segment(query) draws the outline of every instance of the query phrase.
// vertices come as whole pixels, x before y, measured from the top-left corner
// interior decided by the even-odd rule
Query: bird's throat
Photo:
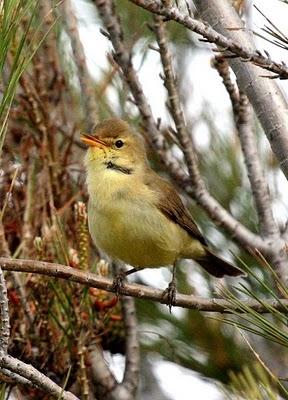
[[[121,166],[110,161],[108,161],[103,164],[105,164],[107,169],[110,169],[118,171],[124,174],[129,175],[133,174],[133,169],[131,168]]]

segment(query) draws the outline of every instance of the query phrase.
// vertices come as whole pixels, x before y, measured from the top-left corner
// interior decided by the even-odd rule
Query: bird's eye
[[[115,146],[118,148],[119,148],[123,147],[124,143],[122,140],[118,140],[115,142]]]

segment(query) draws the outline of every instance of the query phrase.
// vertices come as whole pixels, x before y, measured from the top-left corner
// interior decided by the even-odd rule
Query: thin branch
[[[178,8],[171,6],[165,7],[161,1],[153,0],[128,0],[131,2],[142,8],[143,8],[155,14],[162,15],[167,20],[173,20],[177,22],[190,30],[199,34],[205,38],[207,42],[216,44],[224,49],[226,54],[229,51],[236,56],[241,58],[242,61],[249,61],[256,65],[276,74],[273,78],[288,79],[288,66],[284,63],[278,63],[274,61],[269,57],[263,56],[259,51],[255,51],[244,47],[240,43],[235,41],[220,34],[210,26],[201,21],[195,19],[188,15],[183,14]]]
[[[107,365],[104,359],[102,349],[99,347],[94,347],[90,354],[91,370],[91,374],[92,380],[95,386],[96,395],[101,396],[106,396],[110,393],[116,388],[118,384],[114,376]]]
[[[172,56],[168,44],[168,38],[165,25],[163,21],[163,17],[155,15],[154,18],[155,23],[153,28],[159,48],[164,75],[164,85],[167,89],[169,102],[169,111],[174,121],[178,139],[181,145],[189,172],[189,175],[192,181],[192,185],[200,187],[204,189],[204,183],[199,172],[196,151],[194,147],[192,139],[188,132],[178,90],[176,83],[176,78],[172,64]]]
[[[39,389],[39,387],[27,379],[22,377],[22,376],[10,371],[10,370],[4,368],[0,368],[0,373],[11,379],[13,383],[15,382],[17,383],[25,386],[36,387]]]
[[[19,383],[23,384],[26,379],[33,383],[42,390],[54,397],[58,399],[69,400],[80,400],[71,393],[64,390],[50,379],[41,373],[31,365],[25,363],[9,355],[3,354],[1,351],[0,356],[0,367],[5,370],[6,369],[14,373],[15,381],[19,375],[21,377]]]
[[[57,278],[65,279],[71,282],[76,282],[89,287],[93,287],[112,292],[116,291],[114,283],[111,279],[104,278],[92,273],[82,271],[64,265],[33,260],[19,260],[0,258],[0,264],[3,270],[11,270],[15,271],[35,273]],[[202,311],[221,312],[221,313],[228,312],[228,308],[233,310],[233,307],[228,300],[215,298],[205,299],[191,295],[177,294],[177,298],[175,302],[175,306]],[[164,304],[168,304],[165,295],[163,298],[163,291],[142,285],[125,283],[123,287],[119,289],[119,293],[125,295],[138,298],[150,300]],[[269,308],[265,304],[282,312],[287,312],[288,303],[288,299],[279,299],[279,302],[274,300],[263,300],[263,304],[259,304],[257,301],[251,300],[242,301],[244,304],[252,308],[259,313],[269,313]]]
[[[267,249],[267,244],[262,238],[254,234],[229,214],[200,184],[196,187],[192,185],[190,179],[182,170],[171,154],[164,151],[163,140],[153,117],[150,106],[145,96],[132,62],[131,55],[125,46],[123,40],[123,34],[118,16],[115,13],[113,2],[112,0],[94,0],[114,49],[114,59],[121,68],[125,80],[130,89],[143,120],[145,131],[149,134],[150,144],[158,154],[165,165],[168,171],[176,184],[182,188],[190,196],[197,201],[199,205],[203,208],[214,222],[219,226],[223,226],[232,237],[245,247],[256,248],[261,252],[265,254]]]
[[[10,326],[9,315],[8,304],[7,291],[4,276],[2,270],[0,266],[0,313],[1,317],[0,332],[0,352],[4,354],[8,353],[7,352],[9,342],[10,332]]]
[[[273,215],[272,209],[271,198],[268,186],[264,176],[264,173],[258,153],[255,137],[251,128],[251,120],[248,99],[246,95],[240,92],[239,103],[239,111],[236,123],[242,150],[244,156],[253,195],[258,212],[260,225],[263,235],[270,238],[280,238],[280,232]]]
[[[246,95],[238,91],[237,86],[232,82],[230,74],[229,65],[227,61],[221,57],[215,57],[214,65],[223,80],[223,83],[230,97],[235,122],[245,162],[258,216],[261,232],[264,236],[269,237],[280,236],[279,230],[274,218],[272,210],[270,193],[258,153],[257,145],[251,125],[251,118],[248,100]]]
[[[71,41],[71,45],[74,57],[75,62],[78,70],[78,75],[79,81],[81,88],[81,95],[83,100],[84,108],[84,119],[86,127],[84,128],[90,131],[97,121],[98,111],[96,103],[95,98],[96,93],[93,86],[93,81],[90,76],[87,68],[86,59],[83,46],[80,38],[77,26],[77,22],[71,2],[71,0],[65,0],[62,5],[64,13],[64,20],[67,27],[67,31]]]
[[[121,384],[129,393],[135,397],[139,382],[140,356],[140,351],[138,337],[138,329],[136,313],[135,304],[134,300],[130,297],[125,297],[121,299],[121,301],[126,335],[125,336],[125,346],[126,350],[125,353],[126,358],[125,363],[125,369],[123,381]]]

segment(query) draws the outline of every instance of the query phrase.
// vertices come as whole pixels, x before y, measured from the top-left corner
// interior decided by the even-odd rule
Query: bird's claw
[[[171,313],[172,306],[175,306],[176,304],[176,289],[174,281],[171,281],[168,286],[163,292],[162,296],[163,298],[167,298],[167,304],[169,308],[169,312]]]
[[[114,277],[113,282],[113,288],[115,291],[116,296],[119,297],[120,293],[120,291],[124,286],[124,282],[126,278],[126,275],[124,270],[122,270]]]

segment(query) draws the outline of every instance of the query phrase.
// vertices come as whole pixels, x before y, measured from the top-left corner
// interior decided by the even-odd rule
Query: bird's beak
[[[100,147],[104,146],[107,147],[107,144],[99,139],[95,136],[94,136],[87,134],[81,134],[80,138],[82,142],[86,144],[87,146],[94,147]]]

